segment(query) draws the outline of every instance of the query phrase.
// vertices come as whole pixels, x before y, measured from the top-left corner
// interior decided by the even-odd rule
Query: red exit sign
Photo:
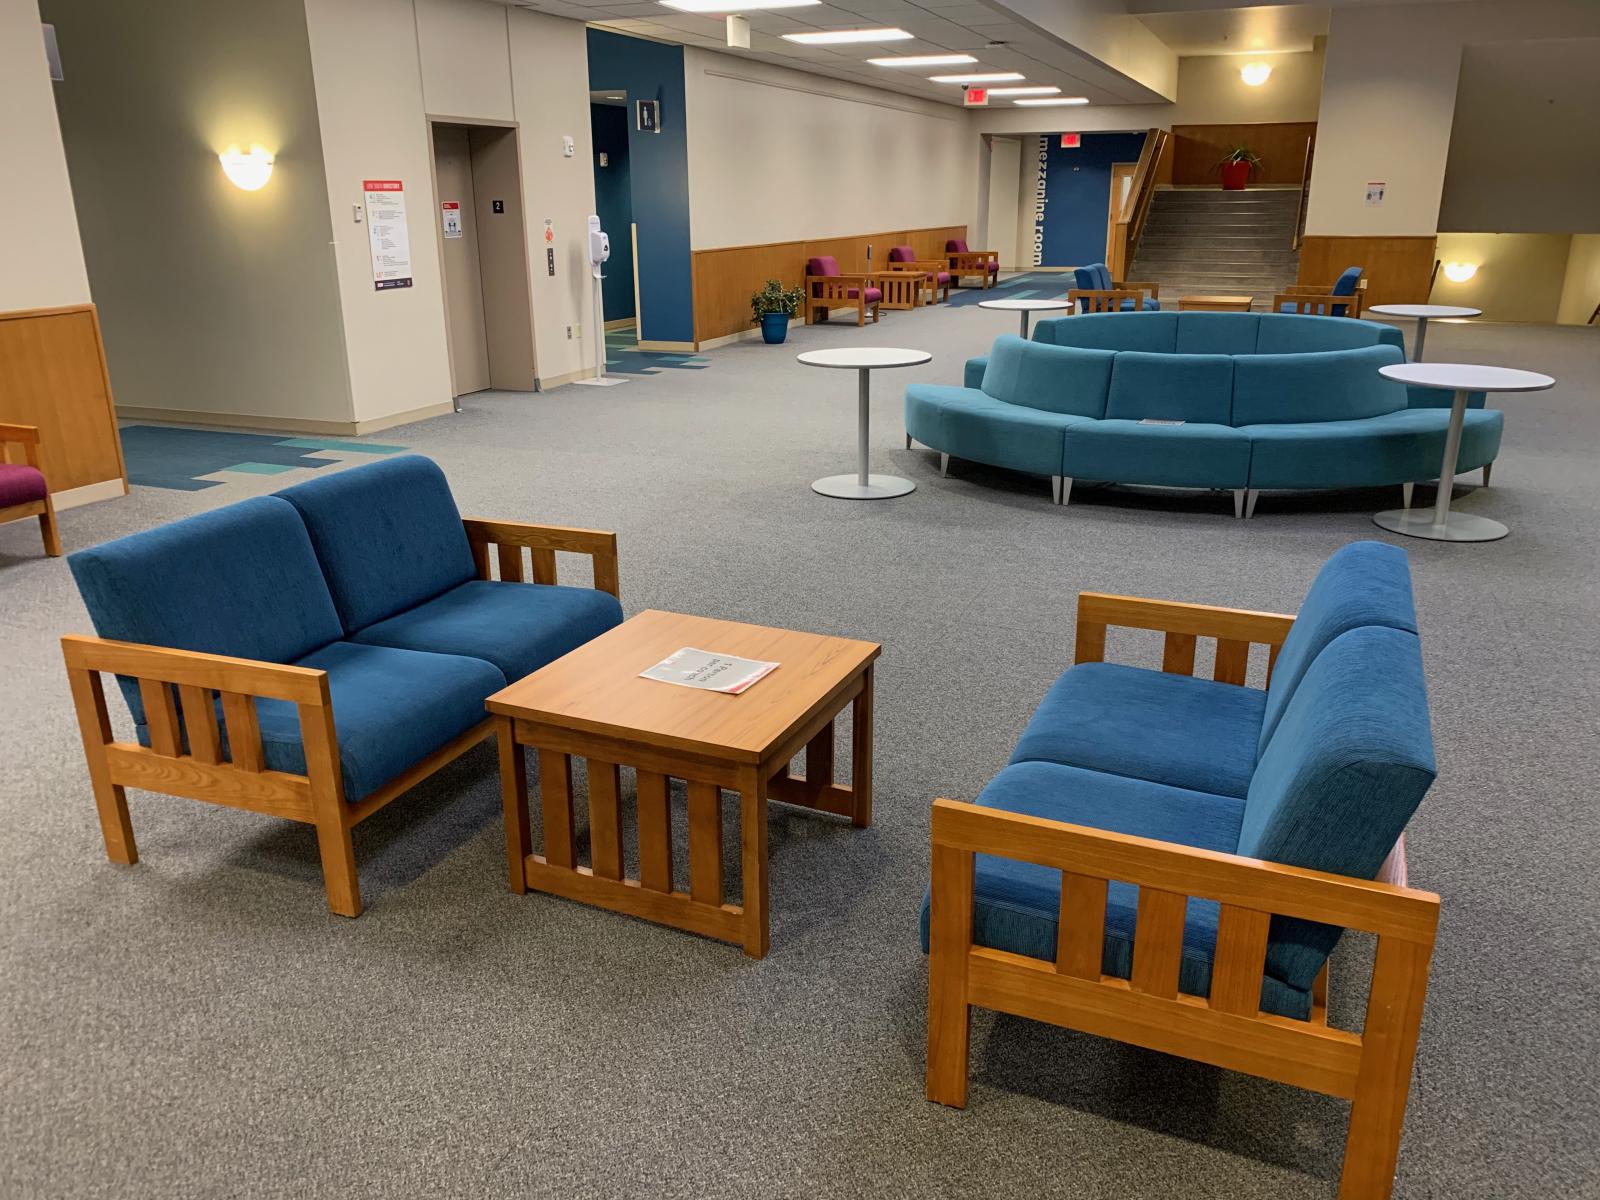
[[[1060,142],[1061,148],[1081,148],[1081,133],[1062,133]]]
[[[982,87],[967,87],[964,93],[964,105],[969,107],[988,106],[989,89]]]

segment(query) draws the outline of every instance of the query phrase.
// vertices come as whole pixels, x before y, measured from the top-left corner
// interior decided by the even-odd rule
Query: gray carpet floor
[[[1050,504],[1048,482],[957,462],[944,480],[930,451],[904,449],[899,399],[907,381],[959,382],[962,359],[1016,326],[1012,316],[968,308],[886,314],[879,327],[796,328],[787,347],[742,344],[709,353],[705,371],[666,372],[616,388],[468,396],[464,413],[382,433],[442,463],[465,512],[619,530],[624,602],[880,640],[875,823],[868,831],[776,806],[771,814],[773,950],[758,964],[727,946],[505,886],[495,756],[482,746],[356,830],[367,914],[355,922],[326,914],[310,827],[133,792],[141,864],[120,869],[104,859],[55,639],[89,627],[64,562],[41,559],[31,523],[0,527],[0,732],[0,1194],[6,1197],[507,1196],[768,1197],[1333,1197],[1347,1113],[1341,1102],[1010,1017],[975,1018],[970,1108],[958,1113],[922,1099],[925,975],[915,924],[928,869],[928,803],[938,795],[971,798],[1003,763],[1030,710],[1071,657],[1075,594],[1083,588],[1291,611],[1325,556],[1355,538],[1402,540],[1413,561],[1441,774],[1410,832],[1412,881],[1442,894],[1443,914],[1396,1193],[1405,1198],[1600,1196],[1600,956],[1600,829],[1596,651],[1600,330],[1435,325],[1429,356],[1540,369],[1560,378],[1555,391],[1508,399],[1507,441],[1490,490],[1460,486],[1460,505],[1511,525],[1506,541],[1467,547],[1394,539],[1369,522],[1399,491],[1262,498],[1254,521],[1234,521],[1229,496],[1084,488],[1064,510]],[[864,344],[928,348],[930,366],[876,376],[873,466],[917,481],[909,497],[867,505],[817,497],[810,480],[853,468],[854,379],[795,365],[796,350]],[[309,476],[298,472],[193,493],[136,488],[130,498],[64,513],[67,546],[82,547]],[[1368,947],[1348,943],[1335,959],[1335,1021],[1357,1020]],[[1152,663],[1153,642],[1127,636],[1111,645],[1121,660]]]

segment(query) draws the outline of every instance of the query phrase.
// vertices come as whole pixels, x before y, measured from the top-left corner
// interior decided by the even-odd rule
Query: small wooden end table
[[[734,943],[758,959],[769,949],[767,801],[771,799],[847,818],[858,828],[871,824],[873,671],[882,647],[875,643],[648,610],[487,699],[498,731],[510,886],[518,895],[533,889]],[[684,647],[780,663],[779,668],[738,696],[644,679],[639,674]],[[723,902],[722,791],[740,793],[743,904]],[[688,891],[674,885],[668,779],[686,780],[688,814]],[[624,877],[620,766],[636,770],[639,878]],[[588,759],[590,865],[576,861],[571,758]],[[834,783],[834,720],[849,705],[853,711],[852,785]],[[537,752],[544,833],[543,854],[533,853],[525,750]],[[789,763],[804,747],[805,776],[790,775]]]
[[[1246,295],[1207,294],[1184,296],[1180,298],[1178,304],[1179,311],[1250,312],[1255,297]]]

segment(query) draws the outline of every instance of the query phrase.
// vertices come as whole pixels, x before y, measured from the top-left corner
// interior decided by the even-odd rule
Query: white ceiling
[[[1195,55],[1303,51],[1311,49],[1314,38],[1327,33],[1330,11],[1323,5],[1284,5],[1280,4],[1224,9],[1199,9],[1141,14],[1139,19],[1153,33],[1179,55]]]

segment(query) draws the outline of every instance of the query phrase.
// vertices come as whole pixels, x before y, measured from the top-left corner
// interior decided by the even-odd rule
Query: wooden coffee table
[[[1245,295],[1207,294],[1180,297],[1178,306],[1180,311],[1203,311],[1250,312],[1254,296]]]
[[[848,818],[859,828],[871,823],[873,669],[882,647],[874,643],[648,610],[487,699],[499,737],[509,874],[514,893],[533,889],[739,944],[751,957],[762,958],[769,949],[767,801],[773,799]],[[704,691],[638,677],[640,673],[685,646],[782,664],[740,696]],[[743,904],[723,902],[722,791],[740,794]],[[674,885],[668,779],[686,780],[688,813],[688,891]],[[624,877],[620,769],[625,764],[636,771],[639,878]],[[578,863],[574,832],[571,758],[588,759],[591,864]],[[852,786],[834,783],[834,721],[847,705],[853,706]],[[533,853],[525,749],[537,752],[545,852]],[[788,764],[804,747],[806,775],[791,776]]]

